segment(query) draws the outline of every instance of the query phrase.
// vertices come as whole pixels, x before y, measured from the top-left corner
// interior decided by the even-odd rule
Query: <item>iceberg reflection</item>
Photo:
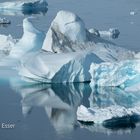
[[[99,132],[109,134],[116,133],[120,134],[125,133],[131,133],[132,129],[136,127],[140,119],[139,114],[140,116],[139,102],[140,104],[140,96],[138,92],[132,93],[127,93],[121,89],[117,87],[102,87],[94,88],[90,86],[90,84],[83,83],[79,84],[80,83],[70,84],[31,84],[23,83],[12,80],[11,85],[15,90],[21,94],[22,100],[21,102],[22,106],[22,112],[24,116],[28,116],[32,112],[32,108],[37,107],[42,107],[45,111],[51,122],[56,130],[59,134],[63,134],[68,133],[75,129],[77,126],[81,128],[85,128],[93,132]],[[82,105],[85,108],[82,110],[80,110]]]
[[[80,86],[77,87],[73,85],[66,85],[58,84],[52,85],[46,84],[22,85],[21,86],[18,82],[16,83],[20,85],[16,85],[15,87],[15,83],[12,83],[13,86],[16,91],[20,92],[22,99],[21,103],[22,105],[22,112],[25,117],[31,113],[32,113],[32,108],[36,107],[40,107],[44,108],[45,111],[51,122],[56,130],[59,134],[67,133],[73,130],[75,127],[77,123],[77,117],[76,113],[78,106],[79,106],[83,95],[81,94],[84,92],[80,91],[83,88],[78,89],[79,87]]]

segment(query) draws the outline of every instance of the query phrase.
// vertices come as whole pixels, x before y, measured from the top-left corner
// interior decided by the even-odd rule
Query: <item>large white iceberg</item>
[[[46,13],[48,9],[47,8],[48,4],[46,0],[20,0],[22,1],[18,1],[6,2],[0,3],[0,10],[1,14],[8,15],[23,14],[35,14],[42,13]]]
[[[93,63],[99,64],[102,62],[114,62],[129,59],[133,59],[135,54],[135,53],[124,48],[122,48],[113,43],[109,41],[105,40],[98,36],[89,32],[86,28],[84,23],[81,18],[73,13],[66,11],[60,11],[55,18],[52,23],[47,33],[42,47],[43,51],[28,56],[22,60],[21,65],[19,69],[19,74],[34,81],[43,82],[53,83],[76,82],[91,82],[90,65]],[[26,62],[27,59],[31,61]]]

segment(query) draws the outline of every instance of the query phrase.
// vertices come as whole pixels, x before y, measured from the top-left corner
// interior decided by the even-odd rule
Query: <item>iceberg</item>
[[[23,56],[25,54],[27,54],[27,52],[33,52],[39,50],[40,50],[40,49],[42,46],[45,35],[44,33],[36,29],[32,24],[29,19],[30,18],[25,18],[23,21],[23,36],[18,41],[15,45],[10,52],[9,56],[13,58],[19,58]]]
[[[108,38],[106,37],[110,38],[115,39],[119,37],[120,33],[119,29],[115,28],[111,28],[107,31],[99,31],[96,29],[92,28],[88,30],[89,32],[93,34],[103,38]]]
[[[0,45],[1,45],[0,49],[1,55],[5,55],[7,60],[10,59],[17,59],[21,58],[24,54],[26,54],[31,51],[33,52],[38,50],[42,47],[43,41],[45,37],[45,34],[42,32],[36,29],[32,24],[29,19],[30,18],[25,18],[23,21],[23,34],[21,38],[19,39],[13,39],[11,35],[7,36],[5,35],[0,35]],[[2,61],[2,58],[1,59]]]
[[[58,83],[77,82],[91,82],[91,74],[89,71],[92,63],[99,64],[103,62],[109,62],[111,63],[124,60],[131,59],[135,58],[135,52],[120,47],[115,44],[96,35],[88,31],[84,23],[80,17],[73,13],[68,11],[60,11],[52,22],[50,27],[47,33],[42,47],[42,51],[33,54],[28,56],[24,59],[21,60],[21,66],[18,70],[20,75],[29,79],[34,82]],[[31,61],[26,62],[27,59]]]
[[[0,3],[0,10],[1,14],[6,15],[10,15],[25,14],[23,15],[38,14],[43,13],[43,14],[47,12],[48,8],[47,9],[48,5],[48,4],[46,0],[20,0],[22,1],[18,1],[6,2]]]
[[[120,52],[124,53],[124,58],[133,57],[130,55],[133,55],[132,52],[131,52],[126,49],[122,48],[111,42],[103,39],[97,35],[92,33],[92,32],[87,30],[83,21],[80,17],[73,13],[68,11],[59,11],[56,16],[54,20],[53,20],[49,29],[46,35],[46,37],[44,41],[42,49],[46,51],[54,52],[55,53],[59,53],[74,52],[80,50],[84,50],[90,48],[92,48],[96,54],[98,54],[97,49],[101,51],[108,51],[102,53],[108,53],[106,52],[112,51],[112,52],[115,58]],[[111,32],[116,32],[112,29],[111,28]]]
[[[8,36],[4,35],[0,35],[0,66],[8,66],[15,69],[19,64],[20,66],[20,60],[24,58],[28,53],[33,53],[40,50],[42,46],[44,38],[45,38],[45,33],[41,31],[40,31],[33,26],[30,20],[30,18],[25,18],[23,21],[23,34],[21,38],[19,39],[15,39],[10,35]]]

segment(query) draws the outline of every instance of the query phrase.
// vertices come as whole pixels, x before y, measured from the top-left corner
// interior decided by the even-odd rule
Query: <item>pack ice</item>
[[[6,2],[0,3],[0,10],[1,14],[6,15],[13,15],[22,14],[27,15],[31,14],[46,13],[48,9],[47,6],[48,8],[48,4],[46,0],[20,0],[22,1],[18,1]]]

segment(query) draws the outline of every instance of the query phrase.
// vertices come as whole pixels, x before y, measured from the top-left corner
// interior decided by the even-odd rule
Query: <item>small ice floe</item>
[[[99,37],[100,37],[100,34],[98,30],[94,28],[92,28],[88,30],[90,33],[95,35]]]
[[[99,31],[101,37],[108,37],[114,39],[118,38],[120,34],[120,33],[119,29],[113,28],[111,28],[107,31]]]
[[[11,21],[5,18],[0,18],[0,24],[11,24]]]
[[[137,14],[137,12],[135,11],[130,11],[130,15],[133,16]]]
[[[88,30],[90,33],[99,37],[104,37],[102,38],[107,37],[114,39],[118,38],[120,34],[120,33],[119,29],[113,28],[111,28],[107,31],[100,31],[96,29],[92,28]]]

